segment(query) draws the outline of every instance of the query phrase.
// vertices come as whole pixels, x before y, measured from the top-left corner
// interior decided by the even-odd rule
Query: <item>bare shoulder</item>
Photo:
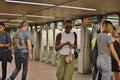
[[[61,39],[61,33],[58,33],[56,39]]]

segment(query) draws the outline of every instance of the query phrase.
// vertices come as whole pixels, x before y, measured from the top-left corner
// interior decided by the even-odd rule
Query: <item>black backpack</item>
[[[91,62],[95,67],[97,63],[98,50],[97,45],[97,39],[94,47],[90,54],[90,58]]]

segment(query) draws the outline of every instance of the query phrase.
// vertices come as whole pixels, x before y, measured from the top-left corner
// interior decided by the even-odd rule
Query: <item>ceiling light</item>
[[[44,18],[54,18],[56,17],[50,16],[44,16],[32,15],[24,15],[28,17],[33,17]]]
[[[50,4],[41,3],[29,2],[23,1],[11,0],[4,0],[7,2],[16,3],[29,4],[34,5],[47,6],[54,6],[56,5]]]
[[[19,24],[7,23],[4,24],[6,25],[10,25],[19,26]]]
[[[20,22],[25,21],[23,20],[8,20],[11,22]],[[24,20],[26,21],[30,23],[33,22],[33,21]]]
[[[0,19],[0,21],[8,21],[5,19]]]
[[[32,15],[24,15],[25,16],[29,17],[33,17],[46,18],[54,18],[56,17],[50,16],[44,16]],[[24,16],[22,15],[24,14],[18,14],[6,13],[0,13],[0,15],[13,16]]]
[[[67,6],[60,5],[57,7],[68,8],[74,9],[87,10],[92,11],[96,11],[96,9],[88,8],[79,7]]]
[[[41,3],[29,2],[17,0],[3,0],[6,2],[16,3],[29,4],[34,5],[47,6],[53,6],[65,8],[77,9],[84,10],[92,11],[96,11],[96,9],[89,8],[79,7],[67,6],[61,5],[57,5],[51,4]]]
[[[22,22],[24,20],[8,20],[11,22]]]
[[[18,14],[6,13],[0,13],[0,15],[4,15],[13,16],[24,16],[22,14]]]
[[[111,19],[119,19],[119,17],[113,16],[109,16],[106,18]]]

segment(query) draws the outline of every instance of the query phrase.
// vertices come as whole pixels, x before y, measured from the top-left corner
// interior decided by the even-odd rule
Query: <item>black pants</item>
[[[0,60],[2,63],[2,80],[5,80],[6,79],[7,71],[7,53],[1,53],[0,56]]]
[[[97,66],[94,66],[94,69],[92,75],[92,80],[101,80],[102,76],[102,75],[98,70]],[[97,75],[98,73],[98,79],[96,79]]]

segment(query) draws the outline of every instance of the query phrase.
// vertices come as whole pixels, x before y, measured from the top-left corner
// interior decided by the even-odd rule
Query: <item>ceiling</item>
[[[14,1],[30,2],[39,3],[52,4],[56,6],[35,5],[31,4],[15,3],[11,2],[7,2],[4,0],[0,0],[0,21],[4,22],[5,23],[10,26],[18,26],[16,25],[20,23],[14,20],[26,20],[30,21],[30,23],[40,24],[43,23],[55,21],[67,19],[74,18],[79,18],[83,16],[94,15],[100,14],[105,15],[107,13],[109,13],[120,12],[120,0],[16,0]],[[86,10],[76,9],[68,8],[58,7],[59,5],[68,6],[80,7],[85,8],[89,8],[96,9],[96,11],[92,11]],[[31,15],[44,16],[44,17],[30,17],[25,15]],[[19,15],[4,15],[1,13],[21,14]],[[44,18],[45,16],[50,17],[52,18]]]

